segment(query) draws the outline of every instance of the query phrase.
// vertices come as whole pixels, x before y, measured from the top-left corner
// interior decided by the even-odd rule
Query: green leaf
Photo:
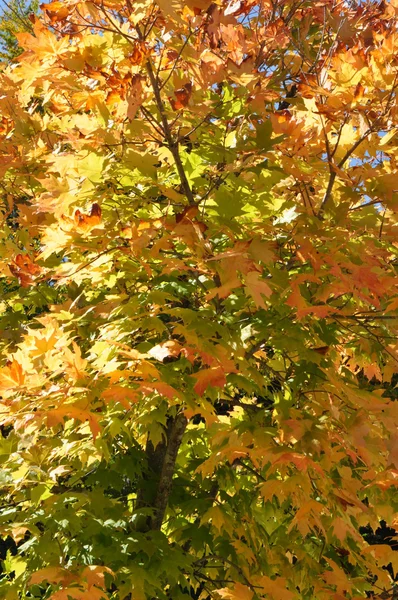
[[[105,157],[93,152],[89,152],[81,157],[78,161],[77,165],[79,174],[94,183],[101,183],[103,176],[103,172]]]

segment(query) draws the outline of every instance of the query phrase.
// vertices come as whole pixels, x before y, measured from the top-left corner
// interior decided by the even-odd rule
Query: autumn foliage
[[[334,600],[395,597],[398,459],[397,411],[398,315],[398,1],[284,0],[64,0],[42,4],[40,18],[32,17],[33,33],[18,33],[21,57],[0,71],[1,332],[0,407],[1,500],[0,507],[1,598],[56,600],[260,600]],[[368,543],[382,521],[392,534],[382,544]]]

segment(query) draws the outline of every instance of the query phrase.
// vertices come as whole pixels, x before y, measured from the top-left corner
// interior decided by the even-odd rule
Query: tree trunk
[[[177,456],[187,424],[187,418],[181,413],[174,418],[170,418],[167,425],[166,439],[155,447],[149,439],[146,446],[146,452],[150,473],[149,478],[144,478],[137,496],[137,510],[145,508],[153,508],[153,517],[146,517],[146,522],[139,527],[139,531],[160,530],[163,521],[169,498],[172,486],[172,480]],[[151,488],[154,483],[155,491]]]

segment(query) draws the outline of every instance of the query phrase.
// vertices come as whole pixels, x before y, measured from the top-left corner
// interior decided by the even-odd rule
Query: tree
[[[147,599],[292,600],[393,597],[396,566],[397,405],[391,381],[397,370],[397,176],[398,2],[319,0],[169,0],[66,0],[42,5],[43,19],[34,21],[33,32],[16,34],[24,54],[1,74],[1,174],[3,226],[1,231],[2,339],[3,365],[0,371],[2,486],[0,529],[3,539],[1,593],[4,598],[143,600]],[[385,543],[372,544],[382,521]]]
[[[37,13],[38,9],[38,2],[35,0],[27,4],[26,0],[10,0],[10,2],[4,2],[3,11],[0,17],[0,58],[9,62],[16,58],[22,51],[18,44],[15,34],[23,32],[32,32],[32,25],[28,15]]]

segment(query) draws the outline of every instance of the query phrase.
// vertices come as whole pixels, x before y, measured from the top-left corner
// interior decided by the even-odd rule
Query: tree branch
[[[337,175],[337,171],[333,170],[330,175],[329,182],[322,201],[320,208],[318,212],[318,218],[322,219],[325,208],[331,196],[334,185]],[[341,169],[345,163],[355,151],[358,147],[368,136],[368,135],[374,131],[373,128],[370,127],[353,145],[346,153],[337,165],[337,169]]]
[[[188,200],[188,203],[192,206],[196,206],[196,203],[182,163],[178,148],[178,141],[173,139],[170,127],[166,116],[164,103],[161,96],[159,83],[152,66],[151,62],[148,60],[146,64],[146,69],[149,77],[162,124],[164,135],[175,162],[183,191]],[[136,29],[140,40],[144,41],[143,35],[138,25]]]

